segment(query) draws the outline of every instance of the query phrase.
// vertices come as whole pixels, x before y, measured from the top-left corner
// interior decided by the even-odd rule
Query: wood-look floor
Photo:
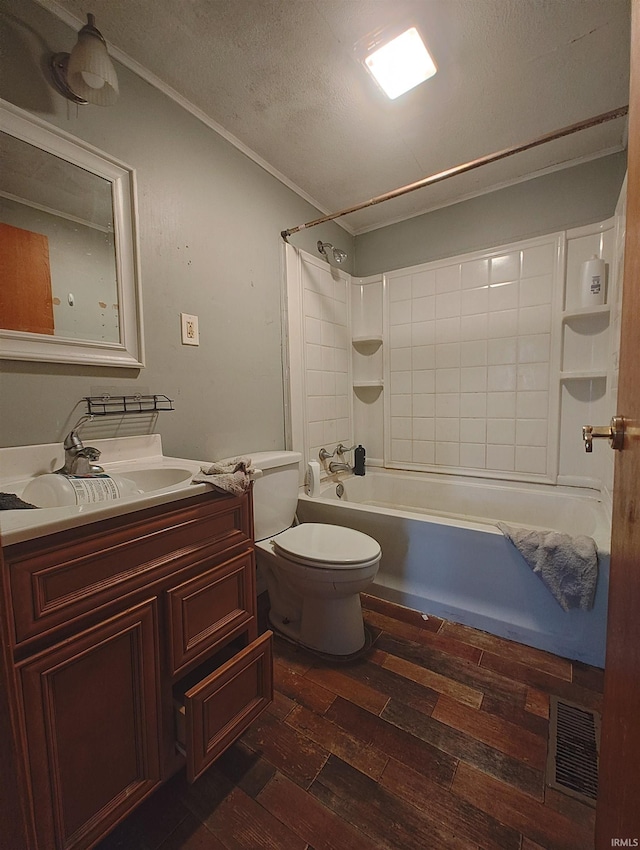
[[[369,654],[354,663],[329,663],[275,638],[275,701],[247,732],[196,784],[189,786],[181,773],[173,778],[100,845],[100,850],[333,850],[485,850],[588,850],[593,847],[594,809],[545,785],[549,699],[552,693],[600,712],[603,680],[602,671],[433,617],[425,620],[419,613],[364,596],[365,619],[375,640]]]

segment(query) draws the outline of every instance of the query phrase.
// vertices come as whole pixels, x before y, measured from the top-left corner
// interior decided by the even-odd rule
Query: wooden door
[[[616,412],[626,419],[626,432],[623,451],[616,453],[607,645],[598,804],[596,822],[596,849],[600,850],[617,846],[640,847],[640,378],[638,374],[638,362],[640,355],[640,0],[632,0],[632,41],[628,165],[628,187],[623,303],[618,405]]]
[[[54,334],[54,324],[48,238],[44,235],[19,228],[0,222],[0,327],[9,330],[24,331],[41,334]]]
[[[41,653],[22,668],[21,677],[38,850],[70,850],[90,847],[136,806],[160,782],[159,725],[157,702],[158,660],[156,600],[149,600]]]

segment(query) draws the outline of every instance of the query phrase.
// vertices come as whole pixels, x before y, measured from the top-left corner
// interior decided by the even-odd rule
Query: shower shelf
[[[353,387],[355,388],[378,387],[383,388],[383,383],[382,379],[376,379],[374,380],[363,380],[365,381],[357,380],[353,380]]]
[[[361,336],[352,338],[352,344],[355,346],[364,346],[366,345],[377,346],[381,345],[383,340],[381,335],[373,335],[371,336]]]
[[[565,371],[560,373],[560,381],[579,380],[589,380],[593,379],[600,380],[606,380],[607,376],[607,372],[602,370],[578,370],[574,371]]]
[[[145,395],[137,394],[125,396],[111,396],[106,394],[101,396],[85,397],[84,399],[87,405],[87,415],[94,416],[124,415],[161,412],[174,410],[173,400],[162,394],[156,395]]]
[[[563,312],[562,317],[563,322],[574,320],[578,320],[583,318],[601,315],[606,316],[612,311],[609,305],[599,305],[594,307],[589,307],[570,310]]]

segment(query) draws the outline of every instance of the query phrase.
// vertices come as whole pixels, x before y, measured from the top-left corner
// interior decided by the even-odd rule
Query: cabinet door
[[[109,620],[45,651],[23,666],[21,674],[38,847],[44,850],[88,847],[107,832],[160,782],[159,717],[157,701],[158,668],[156,600],[148,600]]]

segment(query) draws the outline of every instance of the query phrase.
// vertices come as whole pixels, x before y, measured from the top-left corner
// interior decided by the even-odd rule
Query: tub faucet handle
[[[335,451],[330,453],[324,447],[319,450],[319,457],[320,461],[325,461],[329,459],[334,456],[336,452]]]
[[[598,426],[586,425],[582,427],[582,436],[585,446],[585,451],[589,453],[593,452],[593,439],[600,438],[607,438],[611,447],[616,450],[622,450],[624,443],[625,425],[624,418],[619,416],[613,416],[609,426]]]
[[[340,442],[336,448],[335,453],[339,455],[342,455],[355,449],[356,447],[355,445],[348,447],[345,446],[341,443]]]

